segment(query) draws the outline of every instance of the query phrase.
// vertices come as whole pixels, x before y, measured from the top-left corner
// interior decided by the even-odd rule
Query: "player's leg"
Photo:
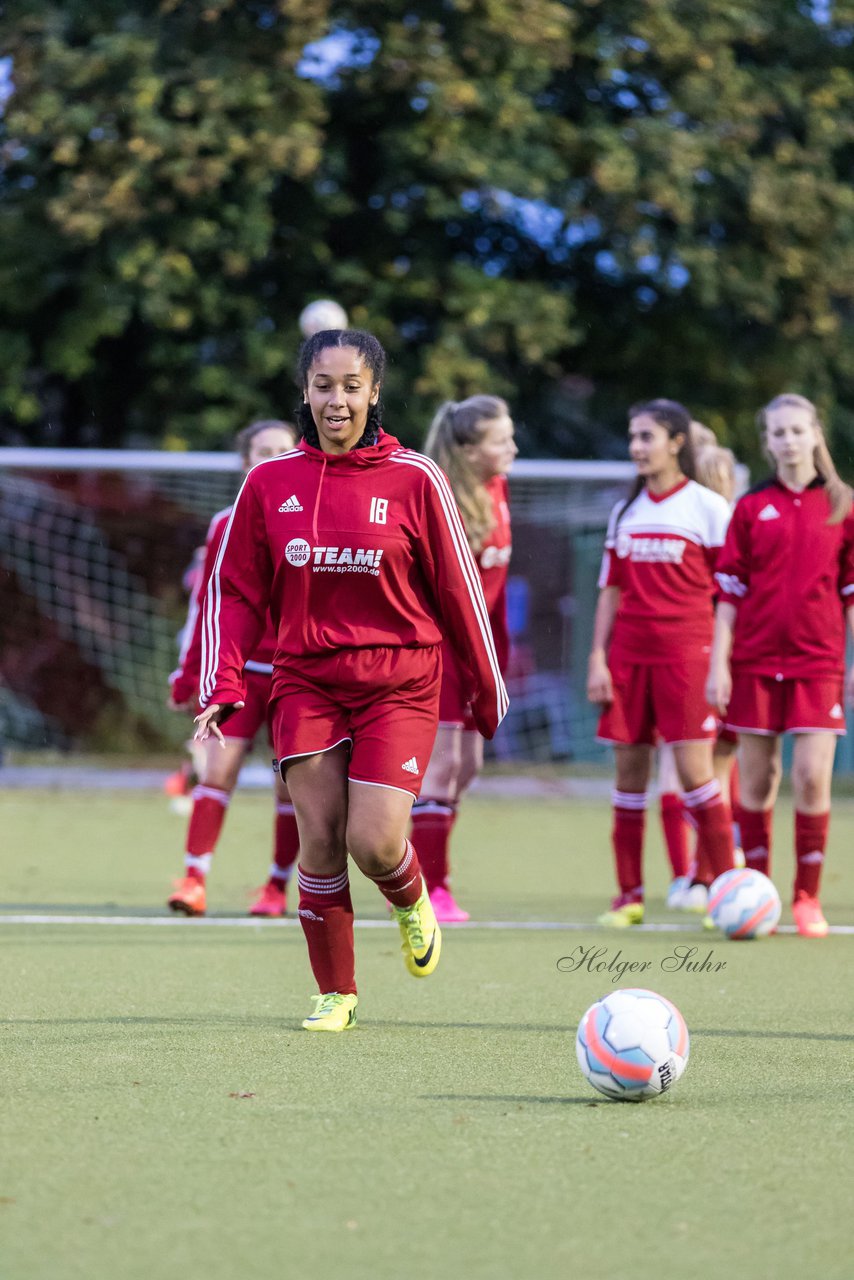
[[[285,777],[298,824],[300,851],[298,873],[300,922],[306,939],[311,967],[319,989],[316,1012],[302,1024],[308,1030],[341,1031],[355,1024],[356,993],[352,903],[349,888],[346,837],[348,794],[347,785],[348,745],[341,744],[321,753],[285,760]]]
[[[601,925],[620,928],[643,923],[643,847],[648,788],[652,756],[651,744],[634,744],[615,744],[615,786],[612,795],[612,843],[619,892],[612,902],[610,909],[597,919]]]
[[[449,845],[452,831],[457,818],[461,776],[463,731],[461,723],[440,723],[432,753],[424,777],[419,798],[414,802],[412,810],[412,840],[417,849],[427,888],[434,902],[437,918],[443,918],[441,907],[442,893],[448,894],[449,858]]]
[[[204,915],[206,908],[206,880],[240,770],[252,742],[242,737],[227,737],[224,746],[212,738],[205,745],[205,759],[203,779],[194,789],[192,795],[193,805],[186,834],[184,877],[177,882],[167,904],[172,911],[190,916]]]
[[[441,935],[425,884],[415,848],[406,837],[413,795],[395,787],[351,779],[346,840],[352,858],[367,877],[372,879],[391,906],[401,934],[404,958],[408,971],[415,977],[429,976],[438,964],[441,948]]]
[[[773,810],[782,776],[782,761],[781,740],[779,734],[741,732],[739,736],[740,823],[742,844],[746,866],[769,876],[771,865]]]
[[[284,915],[287,908],[287,890],[299,852],[299,836],[295,810],[286,784],[276,768],[273,775],[274,809],[274,829],[273,860],[270,866],[267,880],[249,910],[250,916],[278,918]]]
[[[692,829],[686,818],[672,750],[669,744],[663,742],[657,751],[657,776],[661,825],[667,853],[671,867],[672,879],[667,898],[668,906],[680,906],[685,892],[690,885],[691,854],[689,840]]]
[[[796,870],[793,894],[793,913],[799,934],[810,937],[826,937],[828,927],[819,903],[820,884],[829,826],[832,772],[837,736],[834,732],[824,732],[795,734],[792,767],[792,782],[795,804],[795,840]]]
[[[711,879],[734,867],[734,845],[730,812],[722,797],[721,786],[713,771],[712,739],[706,738],[674,743],[674,757],[682,785],[685,804],[697,823],[698,833],[698,863],[707,858]]]

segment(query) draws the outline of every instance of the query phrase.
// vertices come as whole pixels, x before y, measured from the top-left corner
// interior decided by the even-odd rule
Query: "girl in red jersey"
[[[275,637],[268,617],[266,629],[246,666],[246,704],[225,726],[223,750],[212,740],[207,743],[201,782],[193,789],[191,814],[186,837],[185,873],[168,900],[169,909],[192,917],[206,914],[206,880],[228,807],[243,764],[261,727],[267,724]],[[232,508],[228,507],[213,517],[207,533],[204,564],[192,596],[177,668],[170,677],[170,706],[176,711],[197,710],[202,642],[202,604]],[[286,910],[286,887],[299,849],[295,815],[284,781],[276,774],[275,783],[274,857],[266,884],[250,909],[250,915],[281,917]],[[235,442],[245,471],[264,460],[281,454],[296,446],[296,432],[290,424],[276,420],[258,420],[239,433]]]
[[[652,750],[657,738],[672,744],[685,805],[692,813],[717,875],[733,866],[733,842],[729,817],[712,765],[712,747],[716,734],[716,718],[703,693],[713,626],[714,563],[723,540],[730,512],[725,499],[691,480],[694,468],[688,410],[672,400],[653,400],[630,409],[629,451],[638,473],[629,500],[614,507],[607,534],[587,682],[588,699],[603,708],[598,736],[614,744],[616,764],[613,837],[619,893],[599,923],[621,928],[643,922],[642,850]]]
[[[468,540],[479,569],[501,669],[505,671],[509,650],[506,599],[506,586],[511,547],[507,476],[518,451],[514,441],[514,427],[505,401],[492,395],[475,395],[460,403],[448,402],[436,412],[423,449],[447,474],[461,513]],[[437,919],[441,922],[465,922],[470,916],[458,906],[450,891],[448,847],[461,796],[480,771],[483,763],[483,739],[476,728],[469,704],[469,678],[447,641],[442,650],[443,668],[437,738],[423,782],[421,795],[413,807],[413,833],[426,883]]]
[[[832,771],[837,736],[844,732],[843,690],[846,624],[854,634],[854,520],[851,489],[838,478],[815,407],[802,396],[786,394],[773,399],[759,414],[764,443],[774,466],[774,475],[748,492],[737,502],[717,573],[721,590],[707,693],[739,738],[742,841],[747,866],[769,873],[772,818],[781,772],[780,734],[794,734],[792,781],[795,801],[796,870],[792,910],[799,935],[824,937],[828,930],[818,896],[828,830]],[[848,678],[848,694],[854,694],[854,669]]]
[[[490,738],[506,712],[507,701],[480,580],[449,484],[434,462],[402,446],[380,427],[380,398],[386,356],[375,337],[362,331],[320,331],[304,343],[299,362],[301,442],[295,452],[262,464],[249,473],[232,512],[205,598],[199,739],[221,735],[220,723],[245,701],[243,667],[271,610],[277,633],[271,701],[274,744],[295,808],[300,837],[299,914],[318,988],[315,1011],[302,1024],[308,1030],[341,1031],[354,1025],[357,1005],[348,854],[391,904],[399,927],[406,968],[417,978],[433,973],[440,955],[441,935],[406,828],[437,730],[442,640],[446,634],[470,679],[472,711],[478,730]]]

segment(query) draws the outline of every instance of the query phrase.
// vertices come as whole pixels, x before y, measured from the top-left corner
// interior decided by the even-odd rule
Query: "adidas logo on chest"
[[[303,507],[294,493],[278,508],[280,513],[297,513],[303,511]]]
[[[759,513],[757,517],[759,521],[768,521],[778,519],[780,518],[780,512],[769,502]]]

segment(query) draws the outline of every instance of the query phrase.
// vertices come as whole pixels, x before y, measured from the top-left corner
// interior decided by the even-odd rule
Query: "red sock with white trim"
[[[772,827],[773,810],[755,811],[747,810],[742,807],[739,811],[742,848],[744,853],[746,867],[759,871],[766,875],[770,874]]]
[[[613,815],[612,837],[617,879],[621,894],[639,902],[643,902],[643,886],[642,865],[646,810],[648,798],[646,793],[627,793],[615,789],[612,793]]]
[[[684,808],[681,797],[676,793],[670,792],[660,794],[660,817],[667,852],[674,878],[683,877],[688,873],[690,859],[689,850],[689,827],[684,818]]]
[[[439,887],[448,889],[449,867],[449,846],[451,834],[457,818],[458,807],[456,803],[438,799],[422,798],[415,802],[412,812],[412,838],[418,849],[418,857],[428,893]]]
[[[299,837],[294,808],[290,802],[277,801],[275,807],[274,836],[274,860],[270,870],[269,882],[279,889],[284,889],[290,879],[299,851]]]
[[[406,839],[403,859],[393,871],[376,876],[369,876],[374,882],[388,901],[398,907],[408,907],[414,905],[424,890],[424,882],[418,857],[411,842]]]
[[[299,901],[298,914],[308,947],[310,964],[321,994],[336,992],[343,994],[356,994],[353,924],[353,912],[347,869],[335,876],[320,876],[308,874],[298,867]]]
[[[185,865],[187,875],[203,882],[210,866],[211,857],[216,847],[222,828],[230,799],[230,793],[220,788],[199,784],[192,790],[193,808],[187,831]]]
[[[818,896],[827,840],[830,813],[808,814],[796,811],[795,816],[795,835],[796,875],[794,885],[794,899],[806,896],[816,898]]]
[[[734,846],[731,817],[728,807],[723,801],[719,782],[714,778],[684,795],[684,803],[696,819],[698,830],[698,871],[704,864],[704,858],[708,859],[713,879],[734,867]]]

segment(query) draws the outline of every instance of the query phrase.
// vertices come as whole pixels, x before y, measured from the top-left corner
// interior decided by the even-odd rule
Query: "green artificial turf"
[[[580,930],[447,928],[441,966],[426,982],[408,977],[376,889],[353,872],[356,913],[382,926],[357,930],[360,1027],[342,1036],[316,1036],[298,1030],[313,988],[300,929],[291,923],[229,927],[190,921],[158,926],[172,878],[180,872],[183,825],[157,793],[0,793],[5,856],[2,913],[140,918],[143,923],[0,924],[3,1002],[0,1276],[8,1280],[230,1280],[234,1277],[448,1278],[593,1277],[600,1279],[850,1277],[854,1018],[847,984],[853,936],[807,941],[786,934],[756,943],[730,943],[663,909],[665,862],[653,823],[649,843],[649,920],[690,926],[687,931],[606,934],[591,923],[612,892],[606,803],[470,797],[457,827],[455,889],[476,920],[590,924]],[[585,1007],[618,984],[658,989],[681,1008],[692,1034],[689,1069],[670,1095],[643,1105],[612,1104],[590,1090],[575,1064],[574,1030]],[[236,796],[210,881],[211,920],[240,918],[269,861],[270,803],[263,795]],[[831,923],[854,924],[854,805],[836,803],[824,898]],[[785,901],[791,869],[790,810],[781,806],[776,862]],[[674,948],[695,947],[700,971],[674,970]],[[649,965],[619,980],[596,963]]]

